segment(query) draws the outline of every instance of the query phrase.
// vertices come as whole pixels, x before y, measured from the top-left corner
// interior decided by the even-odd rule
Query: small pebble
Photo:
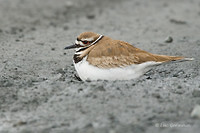
[[[152,93],[152,96],[159,99],[160,98],[161,98],[160,94],[158,93]]]
[[[31,30],[34,31],[37,29],[35,27],[31,27]]]
[[[185,91],[180,89],[174,89],[173,88],[172,93],[176,94],[180,94],[180,95],[185,93]]]
[[[20,122],[14,124],[13,127],[22,126],[27,124],[27,122],[22,121],[18,121]]]
[[[88,14],[87,17],[89,19],[94,19],[95,17],[96,16],[92,14]]]
[[[165,43],[172,43],[173,42],[173,38],[170,36],[169,36],[165,39]]]
[[[186,21],[175,19],[170,19],[170,22],[176,24],[186,24]]]
[[[177,89],[182,89],[182,86],[178,85]]]
[[[196,105],[192,111],[191,113],[191,117],[194,118],[199,118],[200,120],[200,105]]]

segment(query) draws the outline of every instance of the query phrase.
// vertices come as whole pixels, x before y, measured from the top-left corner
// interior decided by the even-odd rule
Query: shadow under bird
[[[135,47],[132,45],[126,42],[118,40],[113,40],[112,38],[105,36],[92,32],[85,32],[80,34],[75,42],[75,44],[67,47],[64,49],[71,49],[75,47],[76,51],[73,58],[74,65],[77,72],[79,76],[83,81],[88,80],[129,80],[134,79],[139,77],[148,71],[153,67],[167,62],[178,61],[182,61],[193,60],[193,58],[187,58],[179,56],[175,56],[159,55],[150,53]]]

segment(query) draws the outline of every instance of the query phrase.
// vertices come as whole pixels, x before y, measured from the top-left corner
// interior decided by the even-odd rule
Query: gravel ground
[[[0,133],[7,133],[106,133],[130,133],[135,132],[158,133],[166,133],[170,132],[178,133],[199,132],[200,128],[200,112],[197,111],[196,118],[191,117],[191,113],[195,106],[200,104],[200,0],[150,0],[146,1],[136,0],[59,0],[0,0],[0,112]],[[72,61],[74,50],[64,51],[64,47],[73,43],[77,35],[85,31],[91,31],[103,34],[119,40],[127,41],[135,46],[147,51],[158,54],[175,55],[195,58],[194,61],[167,64],[156,67],[140,78],[135,80],[127,81],[104,81],[80,82],[74,77],[75,71]]]

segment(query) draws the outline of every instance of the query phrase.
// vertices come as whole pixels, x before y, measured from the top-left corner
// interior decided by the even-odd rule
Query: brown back
[[[133,64],[138,64],[150,61],[161,62],[165,62],[175,60],[183,59],[183,57],[168,56],[162,55],[158,55],[149,53],[145,51],[139,49],[133,46],[128,43],[121,41],[117,40],[113,40],[110,38],[105,36],[89,51],[88,50],[88,55],[87,60],[90,64],[100,68],[107,68],[122,67],[127,66]]]

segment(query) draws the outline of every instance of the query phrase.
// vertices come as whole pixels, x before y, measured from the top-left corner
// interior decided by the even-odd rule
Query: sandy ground
[[[158,133],[166,133],[171,132],[178,133],[199,132],[200,128],[200,120],[197,118],[192,118],[190,114],[194,107],[200,103],[200,0],[194,0],[116,0],[56,0],[0,0],[0,108],[0,133],[98,133],[130,133],[135,132]],[[78,34],[85,31],[91,31],[100,33],[116,39],[127,41],[135,46],[153,53],[179,56],[194,57],[195,61],[168,64],[156,67],[139,79],[128,81],[113,81],[80,82],[74,78],[75,70],[72,62],[73,50],[63,51],[64,47],[73,43]],[[165,43],[165,38],[169,36],[173,38],[173,43]]]

